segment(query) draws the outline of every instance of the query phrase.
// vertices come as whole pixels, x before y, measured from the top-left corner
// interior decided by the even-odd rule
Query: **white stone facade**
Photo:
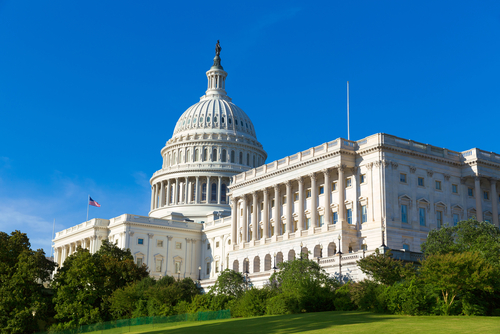
[[[152,276],[192,277],[206,287],[212,285],[221,269],[228,268],[248,273],[253,284],[259,286],[265,283],[277,262],[288,260],[306,253],[313,257],[331,274],[341,273],[357,280],[364,278],[354,262],[385,244],[409,259],[416,259],[422,243],[431,229],[472,217],[499,225],[497,181],[500,177],[500,155],[475,148],[464,152],[457,152],[380,133],[355,142],[340,138],[270,163],[265,164],[267,155],[256,138],[255,130],[248,116],[231,102],[225,91],[226,74],[217,56],[212,67],[207,73],[209,83],[206,95],[182,115],[175,128],[173,136],[162,150],[163,166],[151,179],[152,193],[149,217],[126,214],[112,219],[94,219],[57,233],[54,240],[55,258],[60,265],[79,245],[95,253],[104,238],[130,249],[137,263],[147,264]]]

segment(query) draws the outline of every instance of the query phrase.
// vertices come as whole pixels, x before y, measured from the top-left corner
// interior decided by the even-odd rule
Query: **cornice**
[[[347,155],[354,155],[354,152],[346,150],[340,149],[335,151],[297,163],[290,166],[285,167],[275,171],[270,172],[260,176],[252,178],[253,179],[243,181],[240,183],[229,186],[230,191],[232,192],[236,189],[267,179],[277,176],[281,174],[289,172],[314,163],[334,157],[344,154]]]

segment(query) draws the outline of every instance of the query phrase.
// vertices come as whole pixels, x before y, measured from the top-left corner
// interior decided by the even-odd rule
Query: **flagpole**
[[[89,196],[88,194],[87,207],[87,216],[86,223],[88,221],[89,209],[90,194]]]
[[[347,124],[348,136],[348,140],[350,140],[350,134],[349,117],[349,81],[347,81]]]
[[[51,242],[51,258],[53,255],[53,242],[52,240],[54,239],[55,227],[55,219],[54,217],[53,226],[53,230]]]

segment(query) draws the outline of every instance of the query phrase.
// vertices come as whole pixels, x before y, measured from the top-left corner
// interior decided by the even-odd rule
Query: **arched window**
[[[208,150],[206,147],[203,152],[204,152],[203,155],[203,161],[207,161],[208,159]]]
[[[207,184],[205,183],[202,184],[201,195],[202,195],[201,197],[201,201],[206,201],[207,193]]]
[[[217,184],[215,183],[213,183],[211,187],[211,202],[217,202]]]
[[[257,255],[254,259],[254,266],[253,271],[254,273],[259,272],[260,272],[260,257],[258,256]]]
[[[222,150],[221,160],[222,162],[226,162],[227,158],[226,160],[227,157],[226,156],[227,154],[225,149]]]
[[[295,258],[295,252],[293,249],[289,251],[288,256],[288,261],[293,261]]]
[[[199,155],[199,149],[196,149],[195,152],[195,162],[199,161],[200,156]]]
[[[213,149],[212,154],[212,161],[216,161],[218,160],[217,157],[217,149]]]
[[[243,153],[241,152],[239,152],[239,164],[243,164]]]
[[[173,164],[177,163],[176,162],[176,152],[174,152],[173,155]]]
[[[250,166],[250,156],[248,152],[247,155],[247,165]]]
[[[271,256],[272,255],[268,254],[265,256],[265,260],[264,269],[266,271],[271,270],[272,265],[272,261]]]
[[[186,163],[191,162],[190,159],[190,151],[188,148],[186,152],[186,157],[185,161]]]
[[[226,191],[227,193],[226,185],[224,184],[222,184],[221,189],[221,201],[222,203],[226,203]]]
[[[231,163],[235,163],[235,151],[233,151],[235,150],[231,151]]]

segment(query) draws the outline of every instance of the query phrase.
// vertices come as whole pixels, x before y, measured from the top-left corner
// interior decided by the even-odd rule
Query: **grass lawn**
[[[147,329],[131,328],[131,333],[158,334],[180,334],[188,333],[205,334],[234,333],[239,334],[274,333],[407,333],[500,333],[500,317],[466,317],[412,316],[385,315],[366,312],[321,312],[296,315],[270,316],[198,322],[181,323],[161,329]]]

